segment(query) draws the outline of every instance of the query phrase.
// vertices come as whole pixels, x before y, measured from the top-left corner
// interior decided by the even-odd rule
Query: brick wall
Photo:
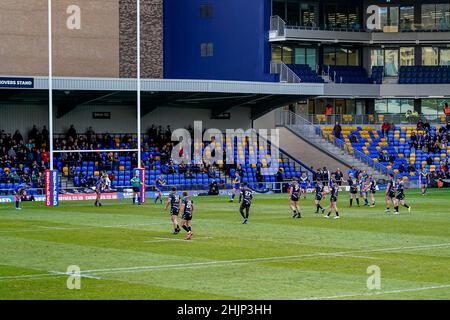
[[[163,0],[141,0],[141,74],[142,78],[163,78]],[[132,78],[136,76],[136,0],[119,0],[119,16],[120,20],[119,53],[120,77],[127,78]]]

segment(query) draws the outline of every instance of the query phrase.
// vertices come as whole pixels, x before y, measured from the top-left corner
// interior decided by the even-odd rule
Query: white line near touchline
[[[318,300],[337,299],[354,297],[371,296],[400,293],[407,292],[413,292],[429,290],[446,288],[450,288],[450,284],[445,284],[447,285],[441,285],[425,287],[411,288],[407,289],[403,289],[384,291],[375,291],[375,292],[348,294],[331,296],[317,297],[311,297],[299,299],[300,300]]]
[[[236,264],[243,264],[255,262],[275,261],[282,260],[293,260],[302,258],[319,257],[326,257],[330,256],[334,257],[339,256],[343,256],[361,253],[381,252],[398,251],[403,251],[407,250],[410,251],[450,246],[449,242],[444,244],[440,244],[420,246],[407,247],[385,248],[364,250],[341,252],[333,252],[315,253],[292,256],[264,257],[258,258],[242,259],[230,260],[216,261],[198,262],[182,264],[168,265],[147,266],[133,267],[115,268],[101,269],[85,270],[84,273],[101,274],[123,273],[132,272],[140,272],[150,270],[171,269],[191,267],[201,267]]]
[[[388,252],[417,251],[427,249],[449,247],[450,243],[445,243],[443,244],[438,244],[406,247],[384,248],[353,251],[343,252],[315,253],[291,256],[267,257],[218,261],[196,262],[183,264],[163,265],[118,268],[98,269],[86,270],[82,271],[82,275],[99,275],[119,273],[142,272],[156,270],[160,270],[184,268],[194,268],[201,267],[218,266],[234,264],[243,264],[255,262],[259,262],[283,260],[293,260],[302,258],[321,257],[338,257],[361,253],[382,252]],[[30,275],[7,276],[0,277],[0,281],[4,280],[25,279],[46,277],[53,276],[62,276],[51,272],[42,274]]]

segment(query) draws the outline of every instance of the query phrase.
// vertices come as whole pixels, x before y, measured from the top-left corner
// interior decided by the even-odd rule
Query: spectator
[[[336,172],[335,173],[335,179],[338,185],[341,186],[342,184],[343,175],[342,171],[338,168]]]
[[[392,166],[395,162],[396,158],[394,154],[392,152],[389,157],[389,161]]]
[[[74,125],[71,125],[67,133],[67,137],[70,138],[74,139],[74,141],[77,137],[77,133],[75,127],[74,129]]]
[[[390,122],[389,124],[387,121],[384,121],[381,128],[382,133],[382,137],[384,137],[388,138],[389,132],[391,128]]]
[[[342,128],[340,124],[338,123],[340,122],[336,122],[336,123],[333,130],[334,132],[334,136],[338,139],[342,138],[341,137]]]
[[[433,161],[430,155],[428,155],[426,159],[427,166],[428,165],[432,165],[433,163]]]
[[[402,163],[401,163],[398,170],[399,170],[399,173],[405,173],[406,171],[405,165]]]
[[[450,108],[447,102],[445,102],[444,106],[443,111],[446,117],[446,121],[449,121],[450,119]]]

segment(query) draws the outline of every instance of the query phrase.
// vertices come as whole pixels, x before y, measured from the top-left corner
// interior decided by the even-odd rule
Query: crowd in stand
[[[49,135],[46,125],[40,130],[34,125],[28,134],[28,140],[25,141],[21,132],[17,129],[14,134],[7,133],[1,129],[0,138],[0,183],[24,183],[38,187],[43,186],[43,171],[48,168],[49,158],[49,153],[46,149]]]

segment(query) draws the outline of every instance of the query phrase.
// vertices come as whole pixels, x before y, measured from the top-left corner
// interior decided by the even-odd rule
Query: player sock
[[[406,208],[409,208],[409,205],[406,204],[402,205]]]
[[[154,204],[158,204],[157,203],[159,197],[156,197],[154,201]]]
[[[335,211],[337,212],[335,213],[338,218],[339,216],[339,212]]]
[[[189,227],[191,226],[187,227],[189,234],[191,231],[191,227]]]
[[[359,198],[357,198],[356,200],[358,207],[360,205]]]
[[[182,226],[182,227],[185,231],[189,232],[188,227],[185,225]]]
[[[240,208],[240,213],[243,218],[245,219],[245,215],[243,210],[241,209]]]
[[[353,203],[353,199],[350,199],[350,207],[351,207]]]
[[[394,209],[395,212],[398,212],[399,207],[397,206],[395,206]]]
[[[19,208],[19,201],[15,201],[15,207],[18,208]]]

